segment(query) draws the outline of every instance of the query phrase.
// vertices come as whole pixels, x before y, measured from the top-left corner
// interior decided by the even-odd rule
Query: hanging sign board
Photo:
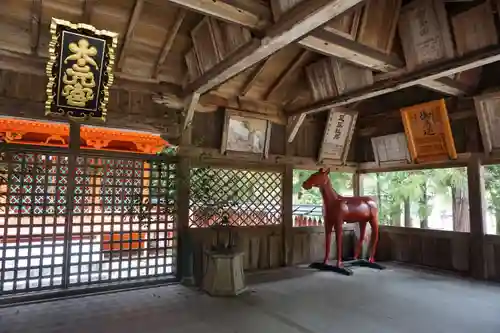
[[[457,158],[453,137],[445,103],[443,99],[401,109],[401,113],[406,135],[408,140],[408,146],[413,162],[418,163],[434,161],[439,161]]]
[[[45,108],[46,115],[67,116],[74,120],[87,120],[94,119],[105,121],[109,94],[109,89],[113,82],[113,68],[117,43],[117,33],[97,29],[87,24],[75,24],[59,19],[53,18],[50,27],[51,39],[49,46],[49,59],[46,70],[48,76],[47,97]]]
[[[397,134],[383,135],[385,136],[374,137],[371,139],[375,160],[378,165],[386,164],[390,163],[405,164],[411,161],[410,155],[408,149],[406,137],[405,133],[395,133]]]
[[[500,152],[500,92],[493,92],[474,97],[475,107],[482,138],[485,153],[490,154]]]
[[[326,125],[322,143],[319,154],[319,164],[326,164],[331,163],[336,164],[343,164],[347,157],[356,122],[358,113],[355,111],[343,108],[334,108],[329,113],[328,120]]]

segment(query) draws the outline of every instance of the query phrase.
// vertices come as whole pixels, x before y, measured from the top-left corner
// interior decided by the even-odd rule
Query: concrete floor
[[[327,272],[311,272],[305,269],[289,269],[251,276],[249,280],[253,281],[247,294],[237,298],[212,298],[201,293],[178,285],[92,296],[5,308],[0,308],[0,333],[52,332],[91,333],[167,332],[240,333],[277,333],[281,332],[294,333],[332,332],[389,333],[396,332],[407,333],[464,332],[500,333],[500,285],[490,285],[449,276],[393,266],[384,271],[376,271],[365,268],[356,268],[354,276],[347,277]]]

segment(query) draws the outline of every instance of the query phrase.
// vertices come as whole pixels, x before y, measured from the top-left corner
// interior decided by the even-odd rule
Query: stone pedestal
[[[203,289],[212,296],[234,296],[239,294],[246,290],[243,266],[243,252],[224,252],[206,251],[206,255],[208,256],[207,271],[203,280]]]

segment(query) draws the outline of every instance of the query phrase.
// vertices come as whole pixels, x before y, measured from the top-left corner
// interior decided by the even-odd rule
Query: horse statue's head
[[[311,175],[307,180],[303,182],[302,187],[307,190],[311,189],[313,187],[320,187],[325,184],[329,181],[329,177],[328,176],[330,171],[329,167],[328,169],[320,168],[319,171]]]

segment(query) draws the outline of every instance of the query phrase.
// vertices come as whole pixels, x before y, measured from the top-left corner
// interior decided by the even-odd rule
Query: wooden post
[[[63,288],[68,288],[69,284],[70,274],[69,275],[70,270],[71,240],[73,219],[74,197],[76,169],[76,159],[79,153],[80,147],[80,124],[75,122],[70,122],[69,150],[68,163],[68,172],[67,177],[68,181],[67,185],[66,202],[66,215],[64,237],[64,256],[63,261],[64,263],[62,275],[64,277],[63,282]]]
[[[284,266],[291,266],[293,258],[292,259],[293,251],[293,165],[286,165],[284,170],[283,183],[283,252]]]
[[[480,156],[477,154],[473,154],[470,159],[467,168],[469,199],[470,227],[470,242],[469,267],[471,275],[475,278],[482,279],[486,277],[484,245],[484,238],[485,232],[484,228],[485,212],[485,200],[484,185],[483,168],[481,164]]]
[[[192,285],[194,284],[193,270],[193,246],[190,235],[189,224],[189,199],[190,195],[189,191],[190,183],[190,162],[188,158],[180,156],[177,169],[177,191],[178,213],[177,217],[178,245],[179,252],[177,260],[178,266],[177,277],[183,284]],[[180,143],[181,147],[191,144],[191,127],[189,127],[182,132]]]
[[[353,191],[353,195],[356,196],[361,196],[363,192],[363,174],[359,174],[361,173],[358,171],[357,171],[353,173],[352,177]]]
[[[293,165],[287,164],[284,169],[283,184],[283,256],[285,266],[291,266],[293,262]],[[293,147],[291,143],[285,140],[285,156],[293,156]],[[287,134],[291,131],[293,126],[292,124],[288,124],[287,129]]]

